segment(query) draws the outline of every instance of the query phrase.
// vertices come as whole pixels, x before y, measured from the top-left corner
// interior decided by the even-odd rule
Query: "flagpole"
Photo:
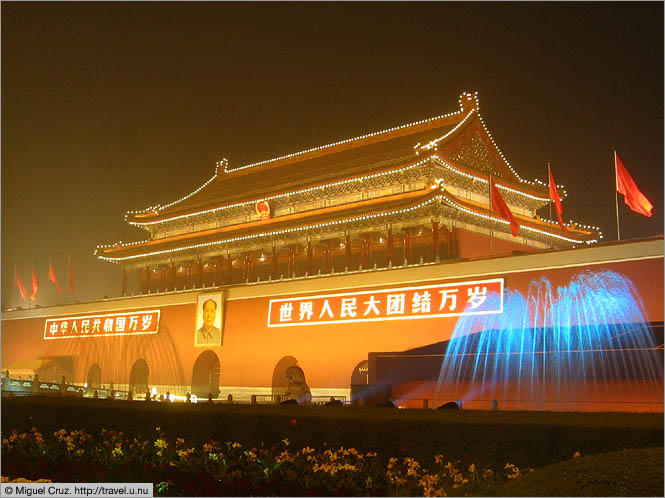
[[[493,227],[492,206],[492,178],[491,173],[490,171],[489,178],[489,198],[490,222],[490,257],[492,257],[493,249]]]
[[[31,305],[32,297],[31,298],[32,293],[32,277],[34,270],[34,262],[33,260],[31,267],[31,294],[29,297],[28,295],[28,300],[29,310],[31,309]]]
[[[555,202],[551,199],[550,198],[549,207],[549,220],[552,225],[552,220],[553,222],[552,213],[552,203]],[[548,159],[548,182],[549,184],[549,179],[551,176],[550,166],[550,162]],[[553,241],[552,237],[550,237],[551,247],[552,250],[553,248]]]
[[[15,264],[14,280],[13,284],[13,288],[12,303],[14,308],[16,308],[17,307],[15,303],[15,297],[17,284],[16,283],[17,269],[17,265]]]
[[[613,151],[615,166],[615,203],[616,213],[617,235],[617,240],[619,241],[621,240],[620,233],[619,217],[618,202],[618,182],[617,161],[616,149],[613,145]]]

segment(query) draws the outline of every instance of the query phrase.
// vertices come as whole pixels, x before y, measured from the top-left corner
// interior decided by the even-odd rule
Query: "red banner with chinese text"
[[[159,330],[160,310],[145,310],[132,312],[51,319],[45,320],[44,339],[57,339],[81,337],[93,337],[127,335],[154,334]]]
[[[271,299],[269,306],[268,327],[276,327],[354,322],[429,318],[478,314],[503,313],[503,291],[504,279],[497,279],[400,288],[291,298]],[[500,299],[487,299],[494,294]]]

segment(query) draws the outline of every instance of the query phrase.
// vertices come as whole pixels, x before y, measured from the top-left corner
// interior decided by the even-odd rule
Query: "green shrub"
[[[500,486],[496,493],[500,496],[664,496],[664,454],[662,446],[657,448],[631,449],[590,455],[553,464],[511,480]]]

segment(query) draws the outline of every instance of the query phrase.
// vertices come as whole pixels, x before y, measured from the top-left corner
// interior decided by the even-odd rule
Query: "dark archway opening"
[[[101,367],[97,364],[93,364],[89,369],[86,378],[88,388],[100,388],[101,384]]]
[[[359,404],[361,399],[366,398],[369,392],[368,389],[368,360],[361,360],[354,368],[351,375],[350,384],[351,404],[355,405]]]
[[[149,368],[147,363],[142,357],[134,362],[130,372],[129,383],[130,388],[137,392],[144,392],[148,389],[149,381]]]
[[[192,393],[200,398],[207,398],[209,393],[212,393],[213,397],[218,397],[219,393],[220,367],[220,362],[218,357],[212,350],[206,350],[199,355],[194,365],[192,375]]]

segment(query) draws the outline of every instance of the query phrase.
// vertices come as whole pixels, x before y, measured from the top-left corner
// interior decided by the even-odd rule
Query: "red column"
[[[361,263],[363,268],[365,269],[369,267],[369,260],[368,253],[369,251],[368,234],[363,234],[363,236],[361,248],[362,248],[361,255]]]
[[[441,255],[439,256],[444,258],[448,255],[450,251],[449,246],[449,232],[446,226],[444,225],[439,228],[440,238],[443,242],[443,250]]]
[[[306,270],[308,275],[312,275],[313,263],[313,250],[312,246],[311,239],[308,238],[307,243],[307,251]]]
[[[232,265],[233,259],[231,254],[227,252],[226,261],[226,282],[227,284],[231,284],[233,280],[233,269]]]
[[[150,291],[151,272],[151,268],[147,265],[146,264],[145,271],[145,282],[146,292]]]
[[[411,229],[410,227],[405,229],[404,244],[404,257],[408,265],[409,264],[411,263]]]
[[[222,272],[223,260],[222,256],[218,256],[216,261],[215,276],[215,284],[217,285],[221,285],[222,283]]]
[[[325,245],[326,269],[326,273],[331,273],[332,271],[332,246],[333,242],[332,240],[328,240]]]
[[[251,274],[251,261],[250,254],[246,252],[244,259],[244,281],[249,281]]]
[[[127,289],[127,273],[125,268],[123,265],[122,272],[121,292],[121,296],[125,296]]]
[[[293,276],[295,269],[295,247],[293,246],[289,246],[288,263],[288,278],[291,278]]]
[[[278,266],[277,253],[276,245],[272,245],[272,256],[271,254],[272,262],[272,268],[271,273],[272,279],[277,279]]]
[[[197,287],[201,287],[202,286],[203,278],[203,274],[202,263],[200,258],[198,258],[196,265],[196,283]]]
[[[393,237],[392,228],[387,229],[387,255],[389,264],[391,267],[393,263],[394,253],[394,242]]]
[[[352,244],[350,235],[347,232],[345,239],[345,263],[347,270],[349,267],[351,262],[352,254]]]
[[[185,284],[186,288],[190,288],[192,285],[192,263],[193,262],[189,261],[186,264],[186,275]]]
[[[167,291],[173,289],[175,284],[175,267],[172,261],[169,266],[168,264],[167,271],[167,275],[166,284],[165,286]]]
[[[435,220],[432,224],[432,239],[433,249],[434,261],[439,261],[439,222]]]

